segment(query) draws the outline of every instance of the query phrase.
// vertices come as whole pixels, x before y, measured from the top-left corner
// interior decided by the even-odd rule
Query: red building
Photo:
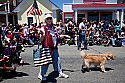
[[[116,19],[122,22],[124,19],[124,13],[125,5],[122,1],[124,0],[119,1],[121,0],[73,0],[73,3],[64,3],[63,6],[63,21],[66,21],[68,18],[68,20],[72,20],[76,22],[76,23],[80,21],[81,21],[82,18],[84,18],[89,21],[95,21],[99,22],[99,21],[103,20],[107,21],[116,20]]]

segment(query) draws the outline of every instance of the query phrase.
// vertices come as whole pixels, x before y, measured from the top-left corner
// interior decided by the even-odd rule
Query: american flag
[[[36,0],[34,0],[34,2],[32,6],[27,13],[27,17],[29,15],[42,15],[42,10],[39,9],[37,4]]]

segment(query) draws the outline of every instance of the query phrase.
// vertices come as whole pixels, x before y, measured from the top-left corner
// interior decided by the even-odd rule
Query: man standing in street
[[[79,34],[78,47],[78,51],[81,47],[81,43],[83,45],[85,50],[87,50],[87,44],[86,31],[87,30],[86,25],[86,19],[83,18],[81,23],[79,25]]]

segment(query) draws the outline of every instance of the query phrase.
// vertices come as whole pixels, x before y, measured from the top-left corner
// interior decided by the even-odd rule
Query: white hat
[[[53,17],[52,16],[51,14],[46,14],[45,17],[45,19],[49,17]]]

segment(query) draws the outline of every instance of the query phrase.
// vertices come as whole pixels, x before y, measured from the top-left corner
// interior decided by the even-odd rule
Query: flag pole
[[[38,19],[40,24],[40,19],[38,14]]]
[[[35,25],[36,24],[37,27],[37,18],[35,14],[34,16],[36,21]]]

